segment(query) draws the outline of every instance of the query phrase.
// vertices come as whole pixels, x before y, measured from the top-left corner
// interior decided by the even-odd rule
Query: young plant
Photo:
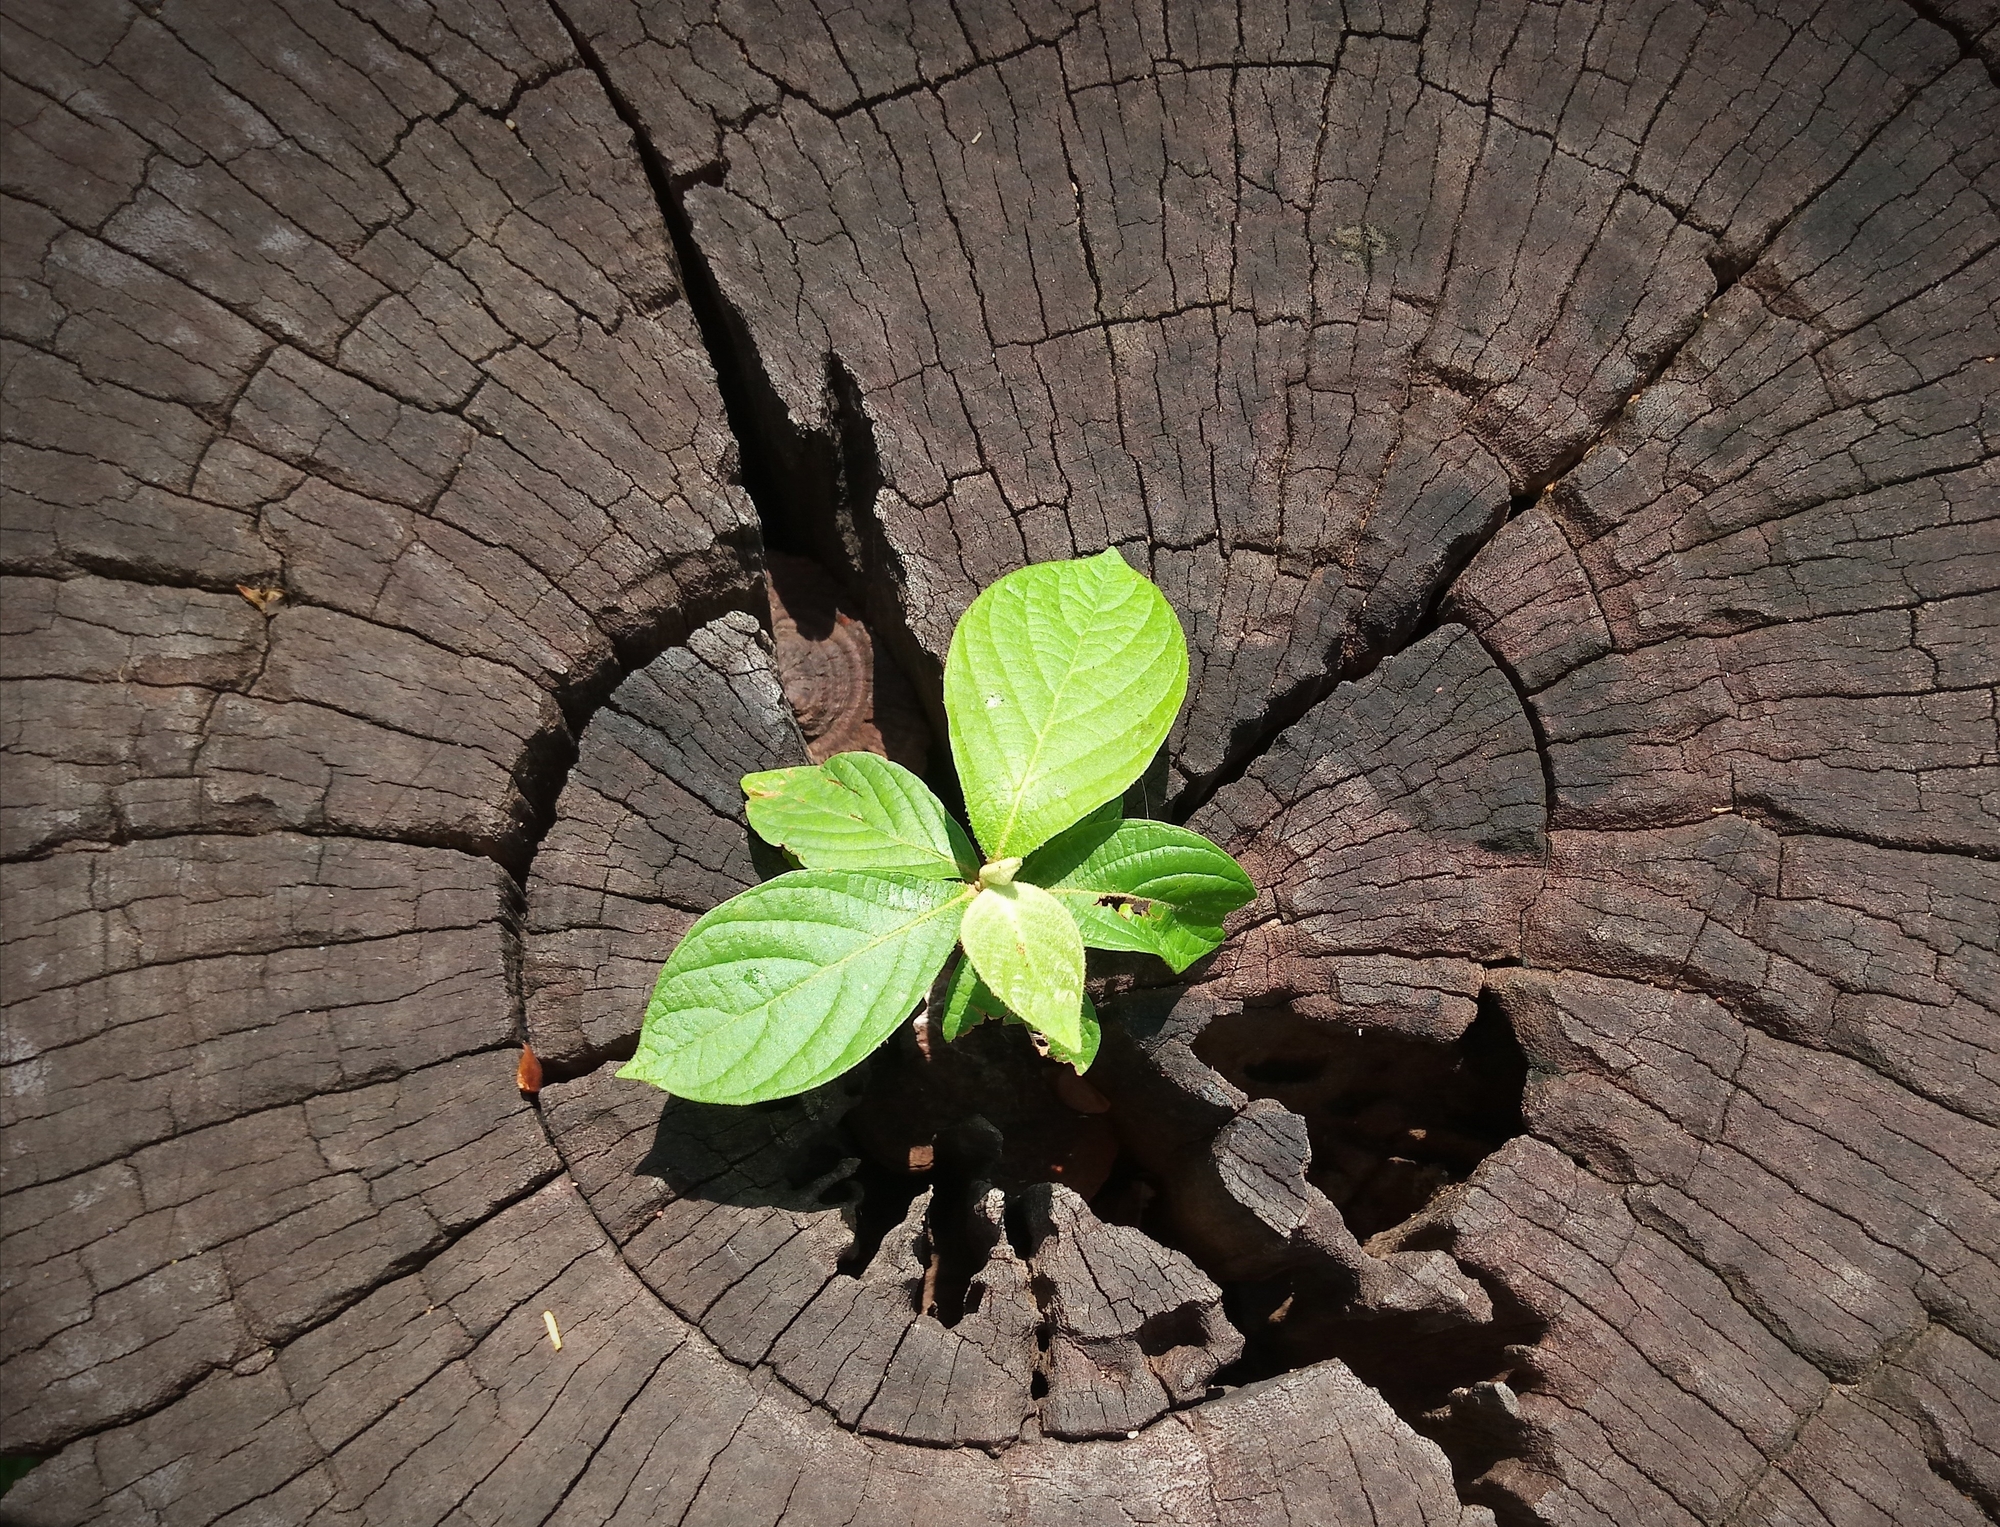
[[[932,1030],[948,1042],[988,1016],[1026,1024],[1051,1054],[1083,1071],[1095,1056],[1100,1032],[1084,989],[1085,947],[1158,954],[1178,973],[1221,943],[1223,917],[1255,896],[1251,880],[1228,854],[1194,832],[1162,822],[1123,819],[1119,800],[1164,742],[1185,696],[1189,666],[1182,628],[1161,592],[1111,550],[1088,559],[1032,565],[1004,577],[977,596],[953,632],[943,688],[952,754],[981,854],[920,778],[875,754],[841,753],[820,764],[744,776],[751,827],[801,866],[737,896],[698,919],[666,962],[648,1006],[636,1055],[619,1073],[700,1102],[744,1104],[798,1094],[842,1074],[878,1047],[928,993],[956,944],[962,948]]]

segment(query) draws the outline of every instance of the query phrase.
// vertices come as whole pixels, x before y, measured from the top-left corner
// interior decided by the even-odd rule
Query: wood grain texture
[[[977,1524],[1972,1524],[2000,1512],[2000,734],[1996,734],[1999,19],[1985,0],[1710,6],[1485,0],[1304,6],[430,0],[426,5],[6,0],[0,195],[0,885],[6,908],[0,1100],[0,1450],[44,1457],[0,1508],[18,1523]],[[924,762],[951,625],[980,587],[1025,562],[1110,548],[1161,584],[1190,636],[1191,702],[1133,803],[1224,841],[1260,886],[1221,952],[1182,979],[1111,961],[1097,983],[1105,1047],[1084,1086],[992,1024],[929,1057],[907,1030],[851,1077],[768,1109],[706,1109],[614,1078],[657,965],[688,921],[772,868],[743,830],[737,776],[860,745]],[[523,1040],[548,1066],[538,1099],[513,1085]]]

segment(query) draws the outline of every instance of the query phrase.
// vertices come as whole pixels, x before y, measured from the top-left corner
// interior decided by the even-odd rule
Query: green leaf
[[[742,780],[751,826],[764,840],[787,850],[808,868],[875,869],[941,879],[966,879],[978,872],[978,858],[967,837],[922,780],[905,767],[873,754],[853,752],[834,755],[821,764],[748,774]]]
[[[1095,1008],[1086,994],[1082,999],[1080,1028],[1081,1042],[1075,1049],[1070,1049],[1044,1034],[1052,1057],[1071,1066],[1080,1076],[1093,1063],[1101,1042],[1101,1030]]]
[[[1149,907],[1130,903],[1115,905],[1079,904],[1065,897],[1077,922],[1082,939],[1087,948],[1136,952],[1158,956],[1178,975],[1219,946],[1225,936],[1223,927],[1190,921],[1157,904]]]
[[[1070,908],[1089,947],[1157,954],[1178,973],[1222,942],[1222,922],[1229,912],[1255,899],[1255,885],[1230,855],[1198,834],[1172,824],[1143,820],[1113,820],[1092,816],[1069,829],[1027,858],[1018,873],[1021,880],[1043,886]],[[1097,905],[1104,896],[1132,899],[1121,906]]]
[[[990,1018],[1007,1018],[1006,1009],[979,978],[969,959],[960,959],[953,969],[944,995],[938,1029],[943,1041],[948,1043]]]
[[[1197,832],[1166,822],[1093,816],[1074,826],[1025,859],[1017,877],[1047,889],[1114,894],[1163,903],[1196,920],[1214,923],[1255,898],[1255,885],[1233,857]]]
[[[965,911],[960,936],[971,966],[1002,1004],[1052,1041],[1074,1051],[1081,1046],[1080,1012],[1084,971],[1083,945],[1076,921],[1053,897],[1036,886],[1017,883],[980,889]]]
[[[962,884],[882,873],[820,869],[791,872],[746,891],[699,918],[665,963],[647,1010],[637,1053],[618,1073],[697,1101],[738,1104],[783,1097],[811,1089],[846,1071],[879,1046],[924,996],[950,951],[973,891]]]
[[[945,695],[952,751],[975,833],[991,860],[1026,854],[1107,801],[1117,798],[1144,770],[1166,737],[1185,695],[1188,673],[1187,647],[1178,619],[1158,588],[1129,568],[1115,550],[1088,559],[1032,565],[1003,578],[976,597],[955,629],[946,662]]]
[[[969,959],[961,959],[952,971],[944,996],[939,1031],[948,1043],[991,1018],[1019,1026],[1023,1022],[1005,1007],[973,970]],[[1102,1036],[1094,1006],[1086,993],[1080,1003],[1081,1045],[1073,1052],[1043,1033],[1042,1038],[1052,1056],[1071,1065],[1081,1074],[1093,1062]]]

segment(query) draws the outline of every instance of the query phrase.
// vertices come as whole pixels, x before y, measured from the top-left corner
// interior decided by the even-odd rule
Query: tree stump
[[[628,5],[624,0],[5,0],[5,1058],[3,1452],[43,1459],[0,1503],[9,1523],[876,1523],[1969,1524],[2000,1514],[2000,739],[1996,739],[2000,22],[1983,2],[1278,4]],[[765,1108],[704,1109],[616,1079],[655,969],[691,919],[771,868],[743,827],[737,776],[856,745],[937,761],[940,660],[958,612],[1004,571],[1111,546],[1163,586],[1189,630],[1191,702],[1129,809],[1191,822],[1242,857],[1261,894],[1187,980],[1115,963],[1099,977],[1105,1052],[1083,1084],[990,1025],[946,1050],[904,1034],[847,1079]]]

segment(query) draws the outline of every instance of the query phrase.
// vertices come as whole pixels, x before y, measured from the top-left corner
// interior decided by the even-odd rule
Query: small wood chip
[[[257,587],[241,584],[237,584],[237,591],[262,613],[268,615],[283,601],[285,594],[283,589],[275,586]]]
[[[937,1282],[941,1258],[934,1251],[928,1261],[924,1275],[919,1307],[919,1313],[934,1315],[937,1307],[936,1300]]]
[[[541,1313],[553,1349],[559,1352],[563,1344],[556,1318],[552,1312],[546,1310]]]
[[[1052,1074],[1051,1083],[1055,1095],[1067,1107],[1082,1114],[1102,1114],[1110,1111],[1111,1103],[1099,1090],[1072,1069],[1066,1067]]]
[[[531,1098],[537,1096],[543,1084],[543,1070],[538,1058],[532,1048],[524,1045],[517,1066],[517,1087],[523,1095]]]

